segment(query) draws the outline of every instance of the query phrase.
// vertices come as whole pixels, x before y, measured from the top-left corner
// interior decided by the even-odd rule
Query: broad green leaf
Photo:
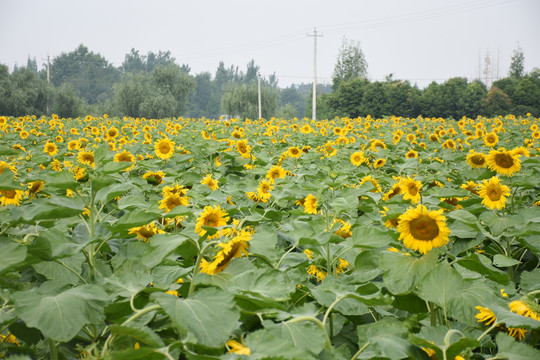
[[[171,319],[176,327],[185,334],[185,343],[190,343],[199,344],[210,347],[221,347],[228,339],[232,331],[238,327],[239,312],[234,306],[233,295],[224,292],[214,288],[207,288],[197,292],[191,297],[187,299],[177,298],[167,294],[161,294],[155,293],[153,295],[165,312]]]
[[[107,186],[98,190],[95,196],[95,203],[106,203],[118,196],[120,196],[130,190],[129,184],[123,183],[119,184],[115,184]]]
[[[15,292],[13,296],[15,308],[21,318],[28,326],[37,328],[47,337],[60,342],[68,342],[76,336],[84,325],[91,324],[98,324],[104,321],[103,307],[110,300],[107,295],[98,285],[82,285],[77,287],[57,292],[53,292],[43,287],[36,290]]]
[[[443,310],[445,318],[448,316],[448,302],[452,299],[465,288],[465,282],[456,270],[452,268],[446,263],[439,263],[436,267],[425,276],[419,283],[419,296],[425,300],[432,302],[440,306]]]
[[[501,254],[496,254],[493,259],[493,265],[499,267],[508,267],[516,265],[520,263],[519,261]]]
[[[520,285],[521,289],[527,292],[535,291],[536,290],[540,290],[540,269],[537,268],[530,272],[523,272],[521,275],[521,280]]]
[[[432,251],[418,258],[412,255],[407,255],[390,251],[386,251],[381,253],[380,264],[385,271],[383,277],[384,283],[393,294],[402,294],[411,291],[416,285],[430,270],[434,268],[437,263],[437,259],[438,255],[436,251]]]
[[[231,278],[228,282],[224,283],[225,287],[224,290],[231,292],[233,294],[248,294],[262,298],[272,299],[279,301],[285,301],[289,299],[289,295],[296,290],[296,284],[290,281],[286,275],[281,271],[265,269],[255,269],[237,275]]]
[[[527,360],[536,359],[540,358],[540,351],[526,344],[518,342],[513,338],[503,333],[498,333],[495,338],[498,349],[497,358],[512,360]]]
[[[0,263],[0,274],[5,270],[9,270],[11,266],[16,265],[22,262],[26,257],[27,251],[26,247],[20,244],[3,239],[0,243],[0,252],[2,259]]]
[[[157,348],[164,346],[162,339],[153,331],[149,327],[140,325],[128,324],[130,325],[110,325],[109,329],[112,334],[118,335],[122,335],[130,337],[139,342],[148,346]]]
[[[388,247],[393,240],[388,231],[383,231],[373,227],[359,226],[361,227],[355,227],[352,232],[352,238],[349,240],[356,246],[362,248],[377,248]]]
[[[478,306],[485,306],[486,300],[495,298],[494,290],[487,285],[486,284],[484,279],[478,279],[480,280],[464,281],[463,280],[461,289],[453,292],[449,302],[447,302],[448,308],[447,308],[449,316],[460,321],[465,324],[472,326],[478,324],[474,316],[478,313],[475,307]]]
[[[78,198],[63,198],[57,197],[54,199],[48,199],[44,198],[35,200],[25,209],[21,219],[13,219],[16,220],[20,220],[26,222],[36,222],[40,220],[57,219],[75,216],[83,212],[84,202]]]
[[[504,285],[508,285],[509,281],[508,274],[492,266],[490,262],[489,258],[481,254],[474,253],[469,256],[465,258],[460,258],[458,264],[464,267],[469,270],[476,272],[492,280]]]
[[[150,239],[150,245],[148,251],[144,255],[140,257],[140,261],[149,269],[151,269],[162,262],[162,260],[182,244],[182,243],[188,239],[182,235],[178,234],[174,235],[164,234],[157,234]]]
[[[0,190],[22,190],[25,188],[19,184],[21,183],[19,183],[15,182],[14,177],[14,173],[10,170],[8,168],[4,168],[3,172],[0,175]]]
[[[69,285],[67,284],[75,285],[81,282],[80,275],[81,277],[81,267],[85,257],[80,253],[73,256],[60,259],[53,261],[43,261],[37,264],[33,265],[33,267],[36,271],[50,280],[53,280],[63,285]],[[78,277],[75,273],[79,274]]]
[[[400,359],[409,357],[413,347],[404,337],[408,335],[408,330],[398,320],[390,318],[385,318],[377,322],[358,326],[357,330],[358,334],[358,346],[361,347],[368,343],[366,350],[376,356],[393,359]],[[368,355],[370,359],[374,356]],[[364,358],[361,353],[360,358]]]
[[[73,173],[66,171],[56,172],[50,173],[45,175],[44,180],[47,187],[62,189],[69,189],[74,190],[81,184],[74,179]]]
[[[159,215],[155,213],[146,211],[131,211],[133,212],[128,212],[119,219],[110,230],[114,232],[119,232],[128,230],[133,227],[136,227],[148,224],[153,221],[157,219]]]
[[[495,314],[498,323],[504,323],[508,327],[516,327],[528,329],[540,329],[540,321],[524,316],[511,312],[509,308],[505,308],[497,304],[492,304],[487,307]]]
[[[250,254],[262,257],[266,259],[271,263],[277,262],[283,254],[281,250],[277,248],[278,236],[276,232],[269,229],[264,229],[264,230],[255,232],[250,242],[250,246],[249,250]]]
[[[149,360],[159,360],[166,359],[165,355],[156,352],[156,349],[149,347],[142,347],[139,349],[130,349],[122,351],[109,353],[112,360],[136,360],[140,359]]]
[[[343,285],[337,282],[335,278],[326,277],[324,281],[320,285],[316,286],[311,289],[311,294],[319,304],[328,307],[332,305],[338,298],[343,298],[335,305],[334,310],[339,312],[344,315],[362,315],[369,312],[368,306],[362,301],[362,297],[356,293],[356,286],[352,285]]]
[[[121,161],[123,162],[109,162],[99,169],[102,173],[107,174],[117,173],[128,168],[134,164],[134,163],[129,162],[125,162]]]

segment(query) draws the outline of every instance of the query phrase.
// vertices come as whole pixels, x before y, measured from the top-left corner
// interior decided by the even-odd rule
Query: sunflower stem
[[[330,339],[326,330],[325,326],[321,321],[314,317],[310,316],[300,316],[302,317],[295,318],[290,320],[286,322],[286,324],[290,324],[298,322],[307,321],[309,321],[313,323],[319,327],[323,332],[325,336],[325,347],[330,351],[333,353],[333,350]]]
[[[354,360],[372,343],[368,342],[366,344],[355,353],[351,359],[352,360]]]
[[[55,341],[49,338],[48,337],[48,342],[50,354],[50,359],[53,360],[58,360],[58,354],[57,347]]]
[[[189,288],[187,297],[190,297],[193,292],[195,288],[195,281],[194,279],[196,275],[199,272],[200,264],[202,260],[204,254],[207,250],[210,247],[217,243],[219,241],[212,241],[208,243],[199,251],[194,267]]]
[[[497,323],[499,322],[495,321],[490,328],[489,328],[476,339],[478,341],[479,341],[490,332],[499,324]]]

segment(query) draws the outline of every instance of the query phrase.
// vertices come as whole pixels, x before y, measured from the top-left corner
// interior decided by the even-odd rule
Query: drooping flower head
[[[309,214],[317,214],[318,200],[315,196],[310,193],[304,200],[303,204],[304,208],[304,211]]]
[[[410,208],[403,214],[399,218],[397,229],[400,235],[399,239],[403,241],[404,245],[408,248],[419,251],[424,254],[430,251],[434,248],[442,247],[448,243],[450,231],[446,223],[446,217],[442,215],[443,209],[428,212],[427,208],[423,205],[419,205],[415,208]]]
[[[217,179],[213,179],[212,176],[212,174],[207,174],[200,183],[203,184],[207,185],[212,191],[219,189],[219,183]]]
[[[211,263],[204,259],[201,260],[200,271],[212,275],[214,275],[220,272],[224,271],[233,258],[241,257],[243,255],[248,256],[249,242],[252,236],[249,231],[240,231],[237,236],[236,236],[228,242],[220,243],[217,246],[222,248],[216,255]]]

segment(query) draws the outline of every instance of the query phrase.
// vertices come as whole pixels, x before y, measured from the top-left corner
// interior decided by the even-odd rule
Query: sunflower
[[[405,156],[406,159],[414,158],[418,158],[418,152],[413,149],[412,149],[406,153]]]
[[[383,201],[387,201],[391,198],[401,193],[401,189],[400,182],[396,183],[395,183],[389,191],[383,195]]]
[[[80,149],[80,145],[79,141],[75,140],[72,140],[68,142],[68,150],[72,151],[73,150],[78,150]]]
[[[373,151],[378,152],[379,149],[386,149],[387,147],[383,140],[374,139],[371,143],[370,148]]]
[[[273,183],[274,182],[276,178],[285,178],[285,177],[287,173],[282,167],[278,165],[274,165],[271,169],[269,169],[266,175],[266,178],[270,180],[269,181]]]
[[[419,205],[415,208],[410,208],[403,214],[399,218],[399,223],[396,230],[400,233],[399,239],[403,241],[404,245],[408,248],[419,251],[424,254],[435,248],[448,244],[450,231],[446,224],[446,218],[442,215],[443,209],[428,212],[427,208],[423,205]]]
[[[227,225],[229,218],[227,216],[227,212],[218,205],[213,206],[206,206],[197,219],[196,227],[195,228],[195,232],[199,234],[199,236],[203,236],[208,232],[202,228],[202,226],[219,227]],[[217,232],[217,233],[208,237],[209,239],[219,237],[221,233]]]
[[[247,231],[243,230],[239,234],[229,241],[225,243],[219,243],[217,246],[222,248],[216,255],[211,263],[204,259],[201,260],[200,271],[207,274],[214,275],[220,272],[224,271],[233,258],[241,257],[243,255],[248,256],[249,241],[251,240],[251,233]]]
[[[298,158],[302,155],[302,151],[296,146],[292,147],[289,147],[287,151],[287,155],[291,157],[292,158]]]
[[[270,199],[271,195],[270,191],[272,191],[274,187],[271,182],[266,180],[262,180],[261,182],[260,180],[257,190],[257,195],[262,201],[263,202],[267,202],[269,198]]]
[[[312,264],[307,269],[307,273],[312,277],[316,277],[317,281],[323,281],[327,274],[326,273],[326,272],[318,268],[316,265]]]
[[[123,152],[117,153],[114,157],[114,161],[117,162],[135,162],[136,160],[134,156],[129,152],[126,150],[121,151]]]
[[[219,189],[218,180],[212,178],[212,174],[207,174],[201,181],[200,183],[206,185],[213,191]]]
[[[158,226],[154,223],[150,223],[152,224],[142,225],[144,226],[134,227],[129,229],[129,234],[136,234],[137,238],[141,241],[148,242],[151,237],[157,234],[163,234],[166,232],[156,227]]]
[[[525,301],[520,300],[516,300],[512,302],[509,305],[511,311],[520,315],[524,316],[540,321],[540,314],[538,310],[538,306],[536,304],[535,308],[530,304],[529,304]]]
[[[482,168],[486,166],[486,155],[482,153],[477,152],[473,150],[466,157],[467,162],[471,168]]]
[[[12,164],[8,164],[8,163],[4,161],[0,161],[0,175],[3,174],[4,170],[7,169],[11,170],[15,175],[17,174],[17,170],[15,166]]]
[[[382,158],[378,158],[380,159],[375,160],[373,164],[373,168],[376,169],[381,168],[386,163],[386,159]]]
[[[527,330],[521,328],[517,328],[509,327],[508,330],[509,335],[519,340],[523,339],[524,338],[527,331]]]
[[[148,183],[153,185],[156,186],[162,183],[163,183],[163,179],[166,174],[162,171],[160,170],[156,172],[150,171],[146,172],[143,176],[143,179],[146,179]]]
[[[475,189],[477,189],[479,185],[473,181],[468,181],[460,186],[462,187],[460,188],[467,190],[472,193],[478,195],[478,191]]]
[[[160,139],[159,139],[154,143],[154,147],[156,156],[161,159],[165,160],[171,158],[174,154],[174,150],[175,142],[171,141],[167,137]]]
[[[315,196],[310,193],[304,200],[303,204],[304,208],[304,211],[309,214],[317,214],[318,200]]]
[[[482,184],[479,185],[479,190],[478,195],[483,199],[481,203],[490,209],[496,209],[501,210],[505,205],[508,195],[510,195],[510,187],[501,184],[499,178],[494,176],[488,180],[484,179]]]
[[[24,192],[20,190],[14,189],[16,190],[0,190],[0,204],[3,206],[11,205],[20,206],[20,203],[23,196],[24,196]]]
[[[44,153],[46,153],[50,156],[53,156],[57,154],[58,152],[58,148],[56,144],[48,141],[44,146]]]
[[[410,200],[414,204],[419,203],[421,195],[420,194],[420,190],[422,186],[422,183],[410,177],[401,179],[400,184],[400,191],[403,195],[403,200]]]
[[[239,140],[236,144],[236,148],[238,152],[242,155],[242,157],[248,158],[250,155],[251,151],[251,147],[252,146],[248,145],[248,140],[246,139],[241,139],[243,140]]]
[[[77,159],[79,163],[88,165],[92,167],[92,168],[95,166],[95,162],[94,155],[93,151],[87,151],[83,150],[78,152]]]
[[[372,177],[371,175],[367,175],[367,176],[362,177],[359,185],[360,187],[365,183],[370,182],[373,187],[373,189],[369,191],[372,192],[381,192],[382,190],[377,180]]]
[[[358,167],[359,166],[364,163],[366,159],[364,156],[364,155],[363,151],[358,151],[351,154],[350,160],[352,164]]]
[[[341,226],[337,231],[333,232],[344,239],[348,238],[352,236],[351,227],[351,223],[350,225],[349,221],[346,222],[340,219],[334,219],[334,224],[338,223],[342,225]]]
[[[44,182],[40,180],[37,180],[30,183],[29,183],[28,187],[27,196],[34,196],[44,188]]]
[[[530,151],[526,148],[522,146],[517,148],[516,148],[511,151],[515,154],[513,155],[521,156],[530,157]]]
[[[512,176],[516,172],[520,170],[521,166],[519,157],[512,151],[506,151],[504,148],[499,150],[491,150],[489,155],[487,157],[487,163],[490,169],[496,172],[501,175]]]
[[[251,353],[249,347],[246,346],[234,340],[229,340],[226,344],[226,345],[229,349],[228,353],[233,353],[239,355],[245,355],[249,356]]]
[[[182,196],[178,194],[170,193],[166,194],[164,197],[160,202],[159,208],[165,210],[163,211],[168,212],[174,208],[180,205],[186,206],[189,205],[189,201],[188,197]]]
[[[485,134],[483,139],[486,146],[491,147],[495,146],[498,142],[499,139],[496,133],[494,132],[490,132]]]

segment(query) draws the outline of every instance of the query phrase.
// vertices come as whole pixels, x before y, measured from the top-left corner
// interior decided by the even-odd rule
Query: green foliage
[[[258,119],[258,87],[256,82],[253,81],[249,84],[244,84],[238,85],[230,84],[225,90],[222,97],[222,108],[225,113],[235,116],[238,115],[243,118]],[[262,118],[270,118],[275,112],[277,104],[277,100],[278,94],[277,90],[261,85],[261,96]]]
[[[81,113],[82,102],[80,98],[78,98],[75,92],[70,83],[63,83],[60,87],[56,94],[54,101],[54,112],[61,117],[78,117]]]
[[[513,52],[512,59],[511,57],[511,62],[508,74],[510,78],[520,79],[525,73],[524,70],[524,53],[518,43],[518,47]]]
[[[337,90],[341,82],[351,80],[357,78],[365,78],[367,75],[367,69],[368,65],[363,52],[360,46],[360,41],[354,41],[343,38],[342,41],[337,60],[332,77],[332,86],[334,90]]]

